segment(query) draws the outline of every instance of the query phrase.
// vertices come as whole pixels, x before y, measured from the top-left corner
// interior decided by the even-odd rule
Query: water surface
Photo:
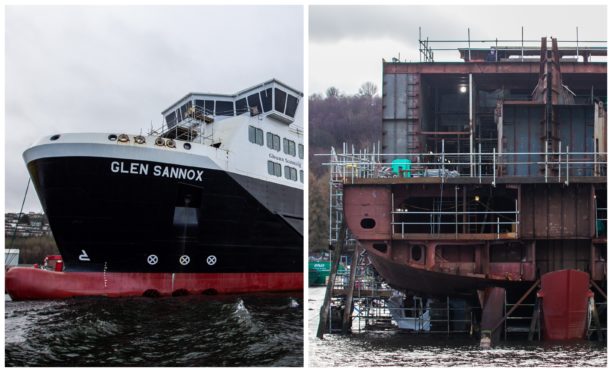
[[[277,295],[221,296],[192,296],[172,298],[129,298],[115,299],[95,298],[52,301],[5,302],[5,366],[303,366],[303,310],[301,293]]]
[[[480,349],[478,340],[463,336],[448,337],[444,335],[416,335],[395,330],[354,332],[352,335],[326,334],[322,340],[316,338],[320,308],[325,291],[323,287],[309,288],[308,312],[309,366],[316,367],[366,367],[381,366],[418,367],[605,367],[607,362],[607,348],[605,343],[591,342],[541,342],[513,341],[503,342],[491,349]]]

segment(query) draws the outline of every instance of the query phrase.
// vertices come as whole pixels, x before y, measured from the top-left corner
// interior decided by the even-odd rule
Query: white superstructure
[[[219,168],[230,172],[302,189],[304,181],[304,161],[303,108],[300,102],[303,94],[276,80],[269,81],[231,95],[203,93],[190,93],[162,112],[166,124],[159,134],[164,137],[191,142],[194,150],[200,144],[214,148],[214,158]],[[208,148],[206,153],[212,152]]]

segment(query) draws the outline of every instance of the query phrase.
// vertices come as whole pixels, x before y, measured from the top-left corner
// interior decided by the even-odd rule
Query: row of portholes
[[[172,139],[165,139],[161,137],[157,137],[155,140],[155,145],[160,146],[165,146],[169,148],[176,148],[176,142]],[[116,141],[124,143],[129,142],[129,136],[126,134],[121,134],[118,136],[115,134],[110,134],[107,138],[111,141]],[[146,139],[143,135],[134,136],[134,142],[138,144],[146,144]],[[185,150],[191,150],[191,143],[184,143],[183,146]],[[59,138],[59,135],[54,135],[50,140],[55,140]]]
[[[424,255],[425,246],[421,245],[412,245],[410,249],[411,260],[415,262],[422,262]],[[372,247],[376,250],[382,253],[386,253],[388,248],[387,244],[385,243],[373,243]]]
[[[152,266],[156,265],[159,261],[159,257],[155,254],[151,254],[146,259],[148,264]],[[187,255],[183,255],[179,257],[179,263],[183,266],[184,266],[188,265],[191,261],[190,257]],[[206,263],[210,266],[214,266],[217,262],[217,257],[213,255],[209,255],[206,259]]]

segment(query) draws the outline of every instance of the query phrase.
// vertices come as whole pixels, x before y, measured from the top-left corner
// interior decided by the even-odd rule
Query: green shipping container
[[[326,279],[330,274],[331,262],[327,261],[320,261],[318,262],[309,262],[309,286],[321,286],[326,285]]]

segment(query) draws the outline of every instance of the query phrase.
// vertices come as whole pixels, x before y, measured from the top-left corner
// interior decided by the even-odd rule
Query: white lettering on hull
[[[152,175],[156,177],[174,178],[174,179],[194,181],[203,182],[203,175],[204,171],[172,166],[155,165],[152,169],[153,170]],[[112,161],[110,165],[111,172],[116,173],[140,175],[149,175],[149,164],[134,162]]]

